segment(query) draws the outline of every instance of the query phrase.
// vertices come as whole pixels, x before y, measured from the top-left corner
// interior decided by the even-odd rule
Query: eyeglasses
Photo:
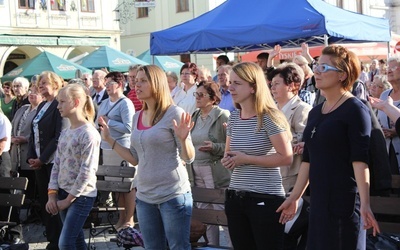
[[[12,87],[16,89],[19,88],[23,87],[21,86],[23,85],[13,85]]]
[[[211,97],[209,96],[211,95],[200,92],[193,92],[193,96],[196,97],[200,98],[207,97]]]
[[[184,73],[181,73],[181,75],[186,75],[187,76],[192,75],[196,75],[193,73],[188,72]]]
[[[85,80],[89,80],[89,78],[82,78],[82,80],[87,81]]]
[[[389,70],[393,72],[394,71],[395,71],[400,67],[398,66],[395,66],[391,67],[387,67],[388,72]]]
[[[108,87],[114,84],[119,84],[117,82],[113,81],[106,83],[105,86]]]
[[[328,64],[317,64],[313,65],[313,71],[318,71],[320,73],[324,73],[328,71],[341,71],[341,70],[335,67],[327,65]]]
[[[372,82],[371,87],[377,87],[382,89],[383,88],[385,87],[382,85],[377,84],[373,83]]]
[[[10,89],[10,86],[4,86],[1,88],[6,89]]]

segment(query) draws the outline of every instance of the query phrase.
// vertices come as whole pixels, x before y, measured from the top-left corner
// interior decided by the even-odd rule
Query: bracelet
[[[52,194],[56,194],[59,192],[56,190],[49,189],[48,191],[48,195]]]
[[[114,149],[116,142],[116,141],[115,139],[112,145],[112,151]]]

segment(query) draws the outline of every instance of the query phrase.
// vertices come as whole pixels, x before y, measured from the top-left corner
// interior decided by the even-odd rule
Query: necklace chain
[[[320,122],[321,122],[321,118],[320,118],[314,126],[311,132],[311,137],[309,138],[313,138],[314,134],[318,131],[316,130]],[[345,95],[346,93],[345,91],[340,98],[338,100],[327,113],[324,114],[326,114],[330,113],[336,106]],[[326,102],[327,101],[325,101],[322,107],[321,112],[321,114],[325,106]],[[322,117],[324,116],[320,116]]]
[[[345,91],[340,98],[336,102],[327,113],[324,114],[326,114],[330,113],[342,99],[345,95],[346,93]],[[325,107],[326,101],[325,101],[321,110],[322,111],[323,111]]]

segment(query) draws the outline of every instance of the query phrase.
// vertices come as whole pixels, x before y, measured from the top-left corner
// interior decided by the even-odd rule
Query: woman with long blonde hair
[[[146,249],[166,249],[166,241],[170,250],[191,250],[189,239],[190,231],[190,222],[193,201],[190,186],[187,170],[183,164],[182,160],[189,164],[194,160],[194,148],[190,134],[193,124],[189,113],[185,113],[183,109],[174,105],[171,97],[165,72],[155,65],[146,65],[139,68],[137,73],[135,89],[138,97],[143,103],[143,109],[134,115],[130,149],[122,146],[110,136],[108,125],[103,119],[99,118],[103,139],[108,142],[119,155],[133,165],[138,165],[136,204],[138,218]]]
[[[291,164],[292,158],[291,133],[288,123],[282,112],[278,110],[269,90],[261,67],[254,63],[246,62],[234,65],[230,77],[231,82],[229,89],[237,109],[231,113],[228,124],[226,146],[224,157],[221,161],[226,168],[233,170],[229,187],[226,192],[225,210],[227,215],[230,235],[234,249],[263,249],[267,246],[272,249],[283,249],[284,226],[279,223],[279,215],[275,211],[284,200],[285,194],[279,167]]]

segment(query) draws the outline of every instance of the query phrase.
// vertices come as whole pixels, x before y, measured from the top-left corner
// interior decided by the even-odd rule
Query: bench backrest
[[[375,214],[382,232],[396,233],[400,233],[400,198],[398,193],[387,197],[371,196],[370,199],[371,208],[374,213]],[[400,175],[392,175],[392,190],[400,190]]]
[[[96,188],[100,191],[121,192],[121,193],[126,192],[130,192],[133,187],[133,182],[125,180],[129,178],[133,178],[136,170],[134,167],[127,166],[109,165],[99,165],[96,174],[98,177]],[[117,178],[107,178],[109,177],[119,177]]]
[[[0,193],[0,206],[8,206],[6,207],[14,206],[19,207],[23,205],[25,197],[24,191],[27,189],[28,179],[24,177],[0,177],[0,189],[4,193]]]
[[[206,224],[217,225],[228,226],[226,215],[224,210],[205,209],[201,209],[194,207],[193,208],[192,218],[196,219]],[[195,187],[192,187],[192,191],[193,199],[194,203],[199,202],[213,204],[224,204],[225,198],[224,190],[218,189],[211,189]]]

